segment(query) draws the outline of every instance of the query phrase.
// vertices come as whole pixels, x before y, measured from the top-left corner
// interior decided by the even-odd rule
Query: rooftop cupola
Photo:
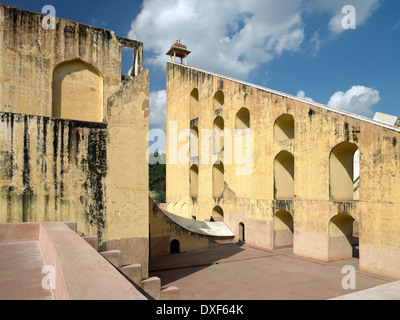
[[[170,62],[172,62],[172,57],[174,64],[176,61],[176,57],[181,58],[181,62],[183,65],[183,58],[185,62],[185,65],[187,65],[187,57],[191,52],[192,51],[188,51],[186,46],[179,41],[181,40],[177,40],[167,53],[168,56],[170,56]]]

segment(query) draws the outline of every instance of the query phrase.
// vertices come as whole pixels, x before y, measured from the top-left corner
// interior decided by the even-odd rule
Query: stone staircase
[[[117,250],[112,250],[110,251],[100,252],[101,255],[127,278],[139,288],[143,290],[148,296],[155,300],[171,301],[180,299],[180,292],[179,288],[175,287],[161,287],[161,280],[157,277],[153,277],[145,279],[142,279],[142,266],[139,264],[134,264],[126,266],[122,266],[122,255],[121,251]],[[82,238],[98,252],[98,236],[82,236]]]

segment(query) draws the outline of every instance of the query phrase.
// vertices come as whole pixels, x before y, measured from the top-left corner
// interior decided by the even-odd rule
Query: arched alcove
[[[353,258],[359,258],[359,225],[357,221],[352,217],[347,214],[343,213],[335,216],[330,220],[329,225],[329,261],[345,260]]]
[[[287,140],[294,139],[294,119],[292,115],[287,114],[280,116],[276,121],[274,127],[274,138],[275,142],[278,142]]]
[[[220,164],[215,164],[213,167],[212,186],[213,184],[213,197],[216,198],[220,198],[222,195],[224,191],[224,167],[223,163],[218,163]]]
[[[293,247],[294,224],[293,217],[291,213],[285,210],[279,210],[274,216],[274,248],[276,249],[280,248]]]
[[[246,108],[241,108],[236,115],[235,125],[235,129],[238,130],[246,130],[250,128],[250,113],[248,109]]]
[[[176,203],[174,207],[174,212],[172,212],[176,215],[181,215],[181,209],[182,207],[180,203],[178,203],[180,202]]]
[[[213,127],[213,152],[215,153],[219,153],[223,151],[224,147],[224,127],[225,127],[223,118],[219,116],[214,120]]]
[[[99,71],[80,59],[75,59],[69,61],[63,62],[57,65],[53,71],[52,92],[52,113],[53,117],[82,121],[99,122],[103,122],[103,79]]]
[[[197,126],[193,126],[190,131],[190,157],[192,161],[198,161],[199,153],[199,130]]]
[[[187,218],[185,219],[190,219],[191,217],[190,218],[189,206],[185,203],[182,207],[182,214],[181,212],[182,217]]]
[[[180,252],[180,242],[178,240],[174,239],[170,244],[170,254],[179,254]]]
[[[198,180],[199,170],[197,165],[193,165],[190,169],[190,196],[193,197],[198,197]]]
[[[275,160],[274,171],[275,200],[290,200],[294,199],[294,157],[290,152],[284,151],[277,155]]]
[[[190,95],[190,120],[193,120],[199,117],[200,110],[199,107],[199,92],[197,88],[193,89]]]
[[[218,222],[223,221],[224,217],[224,213],[223,209],[219,206],[217,206],[213,208],[212,217],[214,220],[214,221]]]
[[[225,102],[224,101],[224,95],[223,91],[219,90],[214,96],[214,101],[213,106],[214,104],[214,110],[217,110],[223,107]]]
[[[241,243],[245,243],[245,227],[244,223],[239,223],[238,238],[239,242]]]
[[[355,153],[358,149],[357,145],[349,142],[343,142],[336,146],[332,151],[330,155],[330,199],[336,201],[350,201],[355,200],[355,183],[357,179],[354,175],[356,158],[359,153]]]

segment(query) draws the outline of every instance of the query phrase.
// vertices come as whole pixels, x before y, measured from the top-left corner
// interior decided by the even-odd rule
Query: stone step
[[[125,266],[121,268],[121,270],[125,275],[127,277],[133,282],[141,288],[142,288],[142,266],[139,264],[133,264],[131,265]]]
[[[153,298],[156,300],[160,300],[161,294],[161,282],[160,278],[156,277],[152,277],[142,281],[142,286],[143,290]]]
[[[82,236],[82,240],[83,239],[97,251],[98,251],[98,236],[92,235],[94,236]]]
[[[109,251],[106,251],[99,253],[113,265],[117,268],[120,269],[122,264],[122,254],[120,250],[113,250]]]
[[[161,289],[161,291],[160,300],[165,301],[175,301],[180,300],[180,289],[177,287],[165,287]]]

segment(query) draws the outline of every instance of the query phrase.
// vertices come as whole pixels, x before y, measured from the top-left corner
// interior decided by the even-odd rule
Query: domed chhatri
[[[192,52],[187,50],[187,46],[181,43],[180,40],[177,40],[171,47],[169,51],[167,53],[168,56],[170,56],[170,62],[172,62],[172,57],[174,57],[174,58],[173,62],[176,63],[176,57],[182,58],[181,59],[181,64],[183,64],[183,58],[185,61],[185,65],[187,65],[187,56]]]

